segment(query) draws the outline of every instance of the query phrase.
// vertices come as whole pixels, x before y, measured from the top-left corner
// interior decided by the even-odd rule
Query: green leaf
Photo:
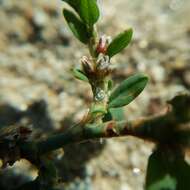
[[[123,50],[130,42],[132,38],[133,32],[133,30],[131,29],[129,29],[121,33],[113,39],[113,40],[109,45],[107,49],[107,54],[110,58],[112,57]]]
[[[158,151],[155,151],[149,158],[147,171],[146,180],[146,190],[160,190],[164,189],[169,190],[176,190],[176,181],[169,173],[166,168],[167,161],[167,157],[165,160],[162,158],[162,154]]]
[[[121,83],[111,94],[109,98],[109,102],[108,104],[109,108],[115,108],[124,106],[128,104],[132,101],[142,92],[146,85],[148,81],[148,77],[142,74],[137,74],[128,78]]]
[[[103,119],[104,122],[112,120],[119,121],[121,121],[125,119],[124,111],[123,108],[119,107],[121,108],[113,108],[109,109],[107,113],[105,115]]]
[[[73,69],[72,72],[75,78],[76,78],[83,81],[88,82],[89,81],[86,75],[79,69]]]
[[[80,0],[80,3],[79,14],[82,19],[88,26],[92,27],[98,20],[100,14],[98,6],[96,0]]]
[[[146,182],[145,189],[148,190],[185,190],[189,189],[190,185],[190,166],[184,161],[183,157],[177,154],[175,152],[162,150],[160,147],[160,149],[155,151],[149,158],[149,160],[147,170]]]
[[[87,44],[89,39],[89,34],[88,34],[86,26],[79,20],[75,14],[70,11],[66,9],[64,9],[63,12],[63,14],[67,22],[69,27],[73,33],[75,37],[79,39],[82,43]]]

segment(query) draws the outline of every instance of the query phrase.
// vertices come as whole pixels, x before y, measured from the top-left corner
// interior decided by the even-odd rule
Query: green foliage
[[[111,75],[113,70],[111,66],[111,58],[120,52],[129,45],[133,35],[133,30],[129,29],[119,34],[109,43],[107,36],[102,36],[98,39],[98,34],[94,26],[99,19],[100,13],[96,0],[61,0],[68,4],[73,10],[64,9],[63,14],[67,22],[69,27],[76,38],[87,46],[90,53],[90,57],[84,56],[81,62],[84,72],[78,68],[71,71],[75,78],[87,82],[91,85],[93,96],[93,101],[89,109],[88,113],[80,123],[68,129],[67,133],[61,133],[40,141],[36,144],[30,143],[26,146],[23,145],[21,151],[16,152],[25,152],[27,160],[32,155],[30,159],[33,163],[38,163],[39,174],[36,180],[31,183],[28,183],[19,189],[34,189],[48,189],[55,190],[58,180],[56,168],[51,160],[42,157],[39,165],[39,159],[41,155],[62,147],[67,144],[96,138],[122,136],[125,135],[133,135],[144,139],[153,140],[162,145],[153,152],[149,159],[145,187],[146,190],[188,190],[190,187],[190,166],[185,162],[183,153],[177,144],[180,141],[180,145],[189,143],[189,133],[178,133],[175,123],[182,123],[189,121],[190,113],[189,109],[183,109],[185,105],[189,105],[190,101],[189,96],[177,96],[169,102],[172,106],[172,111],[161,116],[149,118],[136,122],[123,121],[125,118],[123,107],[127,105],[135,99],[144,89],[148,81],[148,77],[142,74],[138,74],[131,76],[122,82],[114,90]],[[5,155],[6,161],[9,154]],[[167,149],[165,144],[163,147],[163,143],[167,143]],[[3,153],[7,151],[7,146],[5,146],[5,151]],[[167,128],[173,126],[176,128]],[[175,146],[171,143],[175,142]],[[175,119],[179,116],[180,119]],[[175,147],[173,150],[171,147]]]
[[[100,14],[99,12],[99,8],[98,8],[96,0],[80,0],[79,13],[80,16],[84,22],[84,23],[90,27],[92,27],[98,20]]]
[[[83,81],[88,82],[89,82],[89,81],[87,77],[88,76],[84,76],[86,75],[79,69],[76,69],[76,68],[72,70],[72,72],[75,78],[76,78]]]
[[[122,82],[111,94],[109,98],[109,108],[115,108],[124,106],[128,104],[132,101],[142,92],[146,85],[148,81],[148,77],[142,74],[137,74],[135,75],[130,77]]]
[[[7,138],[1,138],[1,145],[4,149],[1,154],[5,156],[0,155],[8,164],[13,163],[17,160],[23,157],[27,159],[36,165],[38,169],[38,177],[32,182],[25,184],[20,189],[38,189],[55,190],[59,182],[56,168],[53,161],[47,157],[47,153],[70,143],[79,142],[86,140],[105,137],[113,137],[127,135],[132,135],[146,139],[155,141],[157,146],[160,145],[152,154],[149,158],[145,188],[147,190],[188,190],[190,187],[190,166],[185,162],[181,146],[189,144],[189,133],[184,130],[179,131],[176,124],[189,121],[190,115],[190,109],[183,109],[185,105],[190,105],[190,95],[181,95],[177,96],[169,102],[172,106],[171,111],[163,115],[133,122],[125,121],[125,116],[123,106],[127,105],[135,99],[144,89],[148,81],[148,77],[142,74],[138,74],[131,76],[122,82],[113,90],[113,82],[111,76],[113,70],[111,66],[111,58],[120,52],[129,45],[133,35],[133,30],[129,29],[119,34],[109,44],[109,39],[105,34],[98,39],[98,34],[94,26],[98,21],[100,14],[99,8],[96,0],[62,0],[70,6],[72,10],[64,9],[63,12],[64,17],[70,29],[76,38],[87,46],[90,53],[89,57],[85,55],[81,61],[83,70],[76,68],[71,70],[74,77],[90,84],[93,95],[93,99],[88,112],[84,117],[82,121],[74,126],[68,129],[66,133],[55,134],[54,136],[34,142],[22,141],[21,150],[17,142],[11,142],[11,149],[13,144],[18,145],[18,150],[10,152],[6,143],[10,137],[10,133],[3,135]],[[25,134],[27,130],[23,128],[19,132],[24,133],[24,137],[28,140]]]
[[[112,120],[119,121],[121,121],[125,119],[124,111],[123,108],[119,107],[120,108],[111,108],[107,111],[109,112],[104,116],[103,120],[104,122]]]
[[[89,39],[89,34],[85,25],[75,14],[70,11],[66,9],[63,10],[63,14],[65,18],[65,19],[67,22],[69,27],[73,33],[75,37],[81,41],[82,43],[87,44]]]
[[[146,190],[185,190],[189,189],[190,185],[190,166],[185,162],[183,157],[175,152],[173,152],[177,150],[164,150],[160,148],[159,148],[150,156],[148,164],[146,180]]]
[[[134,30],[131,29],[127,30],[121,33],[113,39],[113,40],[109,45],[107,49],[107,55],[110,57],[112,57],[122,51],[130,42],[132,38],[133,32],[133,31]]]

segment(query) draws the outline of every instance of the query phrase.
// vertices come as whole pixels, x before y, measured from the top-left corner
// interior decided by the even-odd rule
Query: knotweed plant
[[[129,28],[114,37],[103,35],[99,35],[96,25],[100,16],[99,8],[96,0],[63,0],[67,5],[68,8],[63,8],[63,15],[72,33],[89,51],[89,55],[84,55],[80,61],[80,67],[72,68],[72,73],[74,77],[84,82],[91,87],[93,96],[92,101],[87,113],[83,118],[82,121],[71,127],[65,132],[50,136],[45,139],[40,139],[37,141],[28,138],[32,132],[30,128],[26,127],[9,128],[7,127],[2,128],[0,132],[0,156],[3,162],[3,166],[11,165],[21,158],[25,158],[38,168],[38,176],[35,180],[25,184],[17,188],[19,190],[60,190],[60,183],[54,163],[48,155],[48,153],[69,144],[94,139],[126,136],[130,135],[139,138],[155,143],[155,148],[149,159],[144,189],[149,190],[186,190],[190,189],[190,167],[185,160],[185,152],[188,148],[190,141],[190,131],[187,124],[190,120],[190,97],[188,93],[184,93],[176,96],[168,102],[168,110],[163,114],[146,118],[141,118],[131,122],[122,117],[122,109],[134,100],[144,89],[148,81],[148,77],[144,74],[138,72],[127,78],[118,85],[114,85],[112,78],[114,67],[112,63],[112,58],[125,49],[129,44],[133,35],[133,30]]]

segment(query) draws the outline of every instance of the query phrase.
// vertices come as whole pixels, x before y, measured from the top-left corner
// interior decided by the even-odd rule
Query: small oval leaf
[[[82,19],[87,25],[91,27],[96,23],[98,19],[100,14],[98,6],[96,0],[80,0],[80,3],[79,14]]]
[[[149,158],[147,170],[146,181],[146,190],[161,190],[163,189],[176,190],[176,179],[172,177],[165,167],[167,163],[167,159],[164,161],[162,157],[164,157],[160,153],[159,151],[155,151]]]
[[[190,167],[181,155],[178,155],[175,151],[177,150],[174,150],[170,149],[170,151],[160,148],[156,150],[155,150],[149,158],[147,170],[146,179],[145,190],[166,190],[164,189],[171,190],[185,190],[189,189],[190,185]]]
[[[106,122],[111,120],[120,121],[125,120],[125,116],[123,108],[119,107],[120,108],[113,108],[109,109],[107,113],[105,115],[103,119],[103,122]]]
[[[108,103],[109,108],[115,108],[124,106],[128,104],[132,101],[142,92],[146,85],[148,81],[148,77],[142,74],[137,74],[128,78],[121,83],[111,94],[109,98],[109,105]]]
[[[131,29],[127,30],[121,33],[113,39],[113,40],[109,45],[107,49],[107,54],[110,58],[112,57],[123,50],[130,42],[132,38],[133,32],[133,31],[134,30]]]
[[[89,81],[87,77],[88,76],[84,76],[86,75],[79,69],[73,69],[72,71],[75,78],[76,78],[83,81],[88,82]]]
[[[86,26],[79,20],[75,14],[70,11],[66,9],[64,9],[63,12],[63,14],[67,22],[69,27],[73,33],[75,37],[79,39],[82,43],[87,44],[89,39],[89,37]]]

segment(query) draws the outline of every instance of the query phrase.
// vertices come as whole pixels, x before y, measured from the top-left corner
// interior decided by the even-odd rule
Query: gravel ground
[[[49,131],[61,129],[67,127],[70,123],[79,121],[87,108],[91,95],[90,88],[83,83],[75,80],[72,76],[70,70],[72,66],[77,66],[82,55],[87,53],[84,46],[76,41],[68,29],[61,14],[64,3],[59,0],[54,1],[42,0],[0,0],[0,107],[0,117],[1,125],[13,123],[16,110],[24,111],[36,101],[36,106],[32,117],[36,122],[36,127],[45,130],[49,127]],[[113,78],[118,82],[124,79],[129,75],[136,72],[144,72],[150,76],[150,81],[145,91],[132,103],[125,110],[126,118],[132,119],[141,116],[150,115],[161,112],[164,108],[164,103],[178,92],[190,89],[190,27],[188,18],[190,6],[190,1],[182,0],[162,0],[158,1],[152,0],[119,0],[115,1],[107,0],[99,0],[101,6],[102,18],[98,26],[101,32],[113,36],[130,25],[134,30],[134,36],[133,41],[129,48],[113,59],[118,68]],[[63,178],[68,182],[67,189],[120,190],[142,190],[144,182],[147,160],[153,146],[146,142],[132,138],[121,138],[98,142],[92,142],[87,144],[68,147],[62,162],[58,161],[67,172]],[[13,171],[18,175],[24,172],[32,178],[36,177],[36,171],[27,162],[23,161],[16,164],[13,168],[9,168],[6,172]],[[7,121],[3,115],[5,108],[12,108],[5,114],[12,113],[12,115],[6,115]],[[76,159],[71,155],[82,155]],[[13,117],[12,121],[8,120]]]

